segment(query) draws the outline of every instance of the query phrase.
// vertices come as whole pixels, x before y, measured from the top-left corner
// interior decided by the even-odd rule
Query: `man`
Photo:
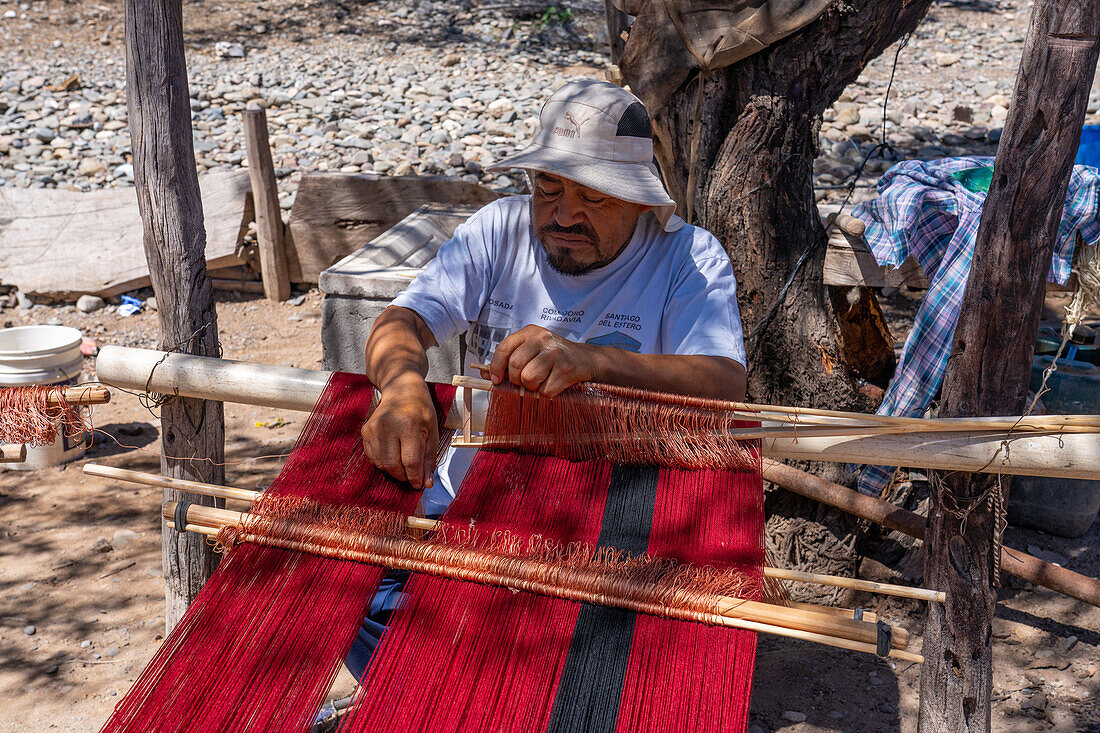
[[[551,397],[577,382],[590,381],[740,401],[745,393],[745,356],[733,272],[727,255],[715,237],[680,220],[654,166],[650,120],[643,105],[630,93],[610,83],[579,79],[563,86],[544,105],[533,144],[492,168],[528,171],[532,195],[504,198],[486,206],[458,228],[418,279],[376,320],[366,346],[366,374],[382,393],[381,401],[363,428],[363,447],[372,463],[424,492],[425,515],[438,516],[455,495],[471,459],[472,450],[450,450],[438,468],[433,464],[439,435],[425,378],[427,348],[465,331],[470,354],[477,362],[491,362],[486,377],[498,384],[506,380]],[[398,601],[399,578],[381,589],[347,665],[359,677],[386,616]]]

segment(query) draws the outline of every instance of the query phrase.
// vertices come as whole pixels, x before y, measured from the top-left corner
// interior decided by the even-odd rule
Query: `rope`
[[[1041,383],[1024,415],[1031,414],[1042,395],[1048,391],[1047,383],[1049,378],[1057,369],[1058,361],[1063,351],[1072,338],[1077,326],[1082,323],[1089,307],[1100,304],[1100,247],[1097,243],[1085,244],[1078,231],[1074,263],[1071,273],[1077,276],[1077,286],[1069,304],[1065,308],[1065,315],[1061,331],[1062,339],[1050,366],[1044,371]]]

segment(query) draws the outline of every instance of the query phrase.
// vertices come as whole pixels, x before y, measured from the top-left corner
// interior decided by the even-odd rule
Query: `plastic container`
[[[35,325],[0,330],[0,387],[35,385],[74,384],[78,381],[83,363],[80,347],[82,335],[79,330],[63,326]],[[90,445],[90,434],[86,432],[73,436],[59,435],[53,444],[28,448],[26,462],[11,464],[0,464],[0,468],[16,470],[32,470],[61,464],[82,456]]]
[[[1008,519],[1014,525],[1031,527],[1064,537],[1078,537],[1088,532],[1100,509],[1100,481],[1017,476],[1013,478],[1008,504]],[[1061,359],[1047,383],[1048,391],[1041,396],[1049,414],[1100,414],[1100,367],[1085,361]],[[1034,392],[1040,385],[1043,373],[1052,361],[1052,356],[1037,356],[1033,361],[1030,387]]]
[[[1075,161],[1075,165],[1082,165],[1100,168],[1100,125],[1085,125],[1083,128],[1079,146]]]

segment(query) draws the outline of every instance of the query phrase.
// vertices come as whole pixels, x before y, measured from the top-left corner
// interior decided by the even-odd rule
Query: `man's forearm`
[[[434,338],[424,322],[415,312],[405,308],[390,306],[375,321],[365,348],[366,363],[365,372],[370,381],[380,389],[412,377],[424,378],[428,369],[426,349],[434,344]]]
[[[746,392],[746,371],[740,363],[724,357],[697,355],[657,355],[639,354],[612,347],[589,346],[593,351],[594,381],[610,384],[702,397],[743,402]]]

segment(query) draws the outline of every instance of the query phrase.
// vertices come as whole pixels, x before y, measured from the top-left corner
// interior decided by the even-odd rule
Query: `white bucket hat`
[[[666,231],[675,231],[685,223],[674,215],[676,203],[668,194],[660,178],[654,161],[651,122],[644,105],[631,93],[613,84],[590,79],[570,81],[555,92],[543,106],[534,139],[527,148],[490,166],[488,170],[519,169],[534,170],[562,177],[621,200],[650,206]]]

